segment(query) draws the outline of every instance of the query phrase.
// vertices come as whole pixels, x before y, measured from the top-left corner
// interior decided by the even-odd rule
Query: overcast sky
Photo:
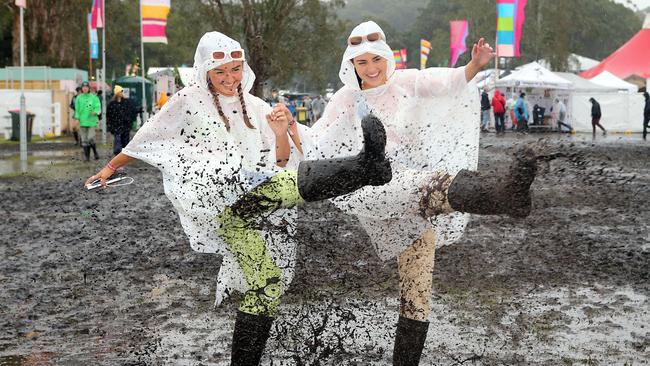
[[[650,7],[650,0],[613,0],[616,2],[629,6],[628,2],[629,3],[631,3],[635,5],[635,6],[639,8],[634,10],[642,10],[647,8]]]

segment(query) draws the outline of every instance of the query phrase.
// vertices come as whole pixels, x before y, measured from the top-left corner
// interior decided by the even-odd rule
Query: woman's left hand
[[[289,129],[289,121],[287,118],[285,113],[276,105],[272,112],[266,116],[268,122],[270,127],[276,136],[286,136]]]
[[[477,67],[480,69],[489,63],[496,55],[492,47],[487,43],[486,43],[484,38],[480,38],[478,42],[473,45],[472,50],[472,62],[475,62]]]

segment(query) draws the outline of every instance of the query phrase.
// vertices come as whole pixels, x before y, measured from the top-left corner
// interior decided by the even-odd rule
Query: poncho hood
[[[195,83],[202,88],[208,90],[207,75],[208,71],[225,64],[233,61],[230,55],[230,51],[242,49],[240,43],[225,35],[215,31],[206,33],[202,36],[197,46],[194,59]],[[244,61],[244,66],[243,77],[241,83],[242,89],[245,93],[249,93],[253,86],[255,78],[255,74],[246,61]],[[216,60],[212,59],[212,53],[216,51],[222,51],[226,53],[226,57],[221,60]]]
[[[372,21],[368,21],[360,24],[353,29],[349,37],[358,36],[365,36],[371,33],[379,32],[384,38],[374,42],[370,42],[364,39],[362,43],[358,45],[348,45],[345,51],[342,61],[339,76],[344,85],[355,90],[360,90],[360,86],[356,75],[352,59],[366,53],[376,54],[386,59],[388,64],[386,73],[387,79],[391,77],[395,71],[396,65],[392,51],[384,39],[386,39],[384,32],[379,25]]]

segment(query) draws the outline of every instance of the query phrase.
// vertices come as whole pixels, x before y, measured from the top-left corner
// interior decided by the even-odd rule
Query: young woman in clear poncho
[[[292,278],[296,244],[291,234],[295,228],[295,212],[289,208],[305,201],[317,201],[348,193],[368,184],[384,184],[391,179],[391,168],[384,154],[385,132],[380,121],[371,116],[363,120],[364,149],[354,157],[301,162],[302,152],[308,144],[304,142],[302,127],[290,124],[284,113],[272,110],[265,102],[249,93],[254,77],[239,43],[218,32],[209,32],[201,38],[195,54],[195,84],[176,93],[161,110],[141,128],[128,145],[99,172],[86,181],[87,185],[99,179],[104,187],[107,179],[119,168],[137,158],[156,167],[162,172],[165,193],[178,213],[181,223],[193,249],[200,252],[221,253],[224,257],[217,288],[217,297],[222,299],[227,291],[238,290],[244,294],[236,319],[232,345],[231,365],[258,365],[280,300]]]
[[[375,22],[363,22],[351,32],[339,74],[344,86],[332,96],[321,119],[314,124],[310,132],[318,148],[308,151],[308,158],[339,158],[356,154],[362,147],[360,121],[371,112],[383,122],[387,135],[386,153],[393,170],[393,181],[383,186],[365,187],[351,194],[333,199],[334,204],[346,212],[356,215],[368,234],[379,256],[385,260],[397,257],[400,282],[400,311],[393,355],[393,365],[418,365],[429,326],[427,319],[431,312],[432,276],[436,244],[441,245],[452,243],[462,236],[468,217],[466,213],[485,214],[504,214],[516,217],[528,216],[531,204],[529,189],[536,172],[536,154],[531,148],[519,150],[513,164],[506,168],[477,173],[479,129],[477,123],[478,95],[471,81],[479,70],[495,56],[493,50],[481,39],[472,47],[472,60],[464,67],[396,70],[392,51],[381,28]]]

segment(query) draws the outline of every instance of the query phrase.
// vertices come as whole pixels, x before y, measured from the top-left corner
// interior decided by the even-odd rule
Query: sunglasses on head
[[[353,36],[348,38],[348,45],[359,45],[365,40],[369,42],[374,42],[384,38],[380,32],[374,32],[368,34],[364,36]]]
[[[242,49],[236,49],[238,50],[227,51],[229,52],[220,51],[216,51],[212,52],[212,59],[217,61],[222,60],[226,58],[226,55],[229,55],[232,60],[235,61],[243,61],[245,58],[244,50]]]

